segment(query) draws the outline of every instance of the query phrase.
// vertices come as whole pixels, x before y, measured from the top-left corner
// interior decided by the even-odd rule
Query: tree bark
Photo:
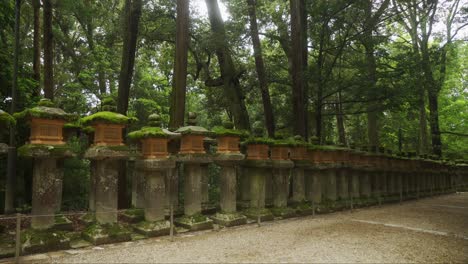
[[[308,111],[307,86],[306,72],[307,68],[307,22],[305,0],[290,0],[291,20],[291,50],[296,51],[291,54],[292,58],[292,100],[294,123],[294,133],[301,136],[306,140],[308,137],[308,128],[307,115]]]
[[[176,39],[176,48],[173,83],[171,98],[170,120],[169,127],[175,129],[184,125],[185,107],[186,96],[187,74],[188,51],[189,45],[189,0],[177,0]]]
[[[244,96],[239,82],[240,75],[235,66],[227,45],[224,24],[221,15],[217,0],[205,0],[207,6],[211,29],[215,37],[217,46],[216,49],[216,53],[218,60],[221,74],[221,78],[223,81],[224,87],[223,91],[228,99],[229,109],[233,117],[235,125],[237,129],[250,130],[250,125],[249,116],[244,101]]]
[[[40,0],[32,0],[33,12],[34,19],[33,40],[33,78],[36,82],[36,86],[33,91],[32,95],[37,97],[40,96],[40,59],[41,55],[40,48],[41,50],[40,43],[40,34],[41,36],[40,27]]]
[[[135,58],[140,16],[141,16],[142,0],[126,0],[125,4],[124,25],[125,30],[124,37],[120,75],[119,77],[118,98],[117,112],[126,115],[128,109],[130,88],[133,75]]]
[[[126,0],[124,10],[124,19],[123,19],[125,27],[123,41],[124,39],[122,54],[121,70],[119,78],[118,97],[117,112],[126,115],[128,109],[130,89],[133,75],[135,58],[140,16],[141,16],[142,0]],[[127,179],[126,162],[120,163],[118,185],[118,208],[128,208],[130,204],[127,194]]]
[[[346,134],[344,123],[344,118],[342,114],[343,113],[342,108],[341,98],[341,94],[339,91],[338,96],[335,106],[336,108],[336,113],[337,113],[336,117],[339,140],[339,143],[346,146],[347,145]]]
[[[14,213],[15,209],[16,177],[17,154],[16,147],[16,132],[15,126],[10,126],[9,133],[9,145],[8,152],[7,171],[7,175],[5,189],[5,205],[4,210],[6,214]],[[19,64],[20,35],[20,20],[21,0],[15,0],[15,37],[14,55],[13,78],[12,88],[11,92],[12,100],[10,107],[10,114],[14,114],[16,110],[17,94],[17,84]]]
[[[54,58],[53,49],[53,43],[52,20],[52,0],[43,0],[43,19],[44,21],[43,26],[44,30],[43,37],[44,59],[44,97],[53,100],[54,98],[54,90],[53,67],[53,56]]]
[[[262,98],[265,119],[265,123],[269,137],[274,137],[275,129],[275,124],[273,110],[269,90],[266,75],[265,67],[262,53],[262,49],[259,37],[258,30],[256,11],[256,0],[247,0],[248,7],[249,11],[250,25],[250,31],[254,50],[254,54],[257,74]]]

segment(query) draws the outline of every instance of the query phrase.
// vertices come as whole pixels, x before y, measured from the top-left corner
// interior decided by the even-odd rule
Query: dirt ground
[[[233,228],[177,235],[172,243],[168,237],[148,239],[132,242],[28,256],[22,258],[22,262],[87,263],[143,262],[188,263],[217,263],[288,262],[353,263],[357,262],[380,263],[437,262],[459,262],[468,263],[468,193],[459,193],[445,196],[406,202],[402,205],[395,204],[349,211],[263,223],[261,227],[254,224]]]

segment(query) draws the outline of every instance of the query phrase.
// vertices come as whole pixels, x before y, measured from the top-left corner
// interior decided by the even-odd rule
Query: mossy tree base
[[[244,211],[243,214],[249,218],[249,219],[256,220],[260,217],[260,220],[264,222],[267,221],[273,221],[274,219],[274,217],[270,210],[265,208],[258,209],[256,208],[251,208]]]
[[[22,251],[25,254],[29,254],[60,250],[69,249],[70,247],[70,239],[66,232],[62,231],[54,231],[50,229],[46,230],[41,230],[29,229],[21,233]]]
[[[129,209],[123,212],[121,216],[122,216],[123,220],[129,223],[138,223],[144,220],[144,210],[142,209],[136,208],[134,209]]]
[[[292,209],[294,208],[284,207],[280,208],[276,207],[275,208],[271,208],[270,210],[275,217],[279,217],[283,219],[294,217],[296,216],[296,210]]]
[[[153,237],[160,236],[169,235],[170,231],[170,222],[165,220],[160,220],[162,221],[146,222],[148,221],[141,222],[135,225],[134,228],[135,232],[136,232],[143,235],[147,237]]]
[[[247,223],[247,217],[239,213],[216,213],[215,215],[210,218],[215,222],[213,223],[215,223],[222,226],[229,227],[241,225],[243,225]]]
[[[212,229],[213,227],[213,221],[207,217],[201,214],[195,214],[197,215],[188,216],[184,216],[175,220],[175,224],[179,226],[189,230],[190,231],[196,231]]]
[[[105,224],[101,225],[101,224],[94,223],[86,228],[83,232],[82,235],[83,238],[88,241],[95,245],[105,244],[112,243],[117,243],[131,240],[131,232],[126,228],[117,223],[113,224]]]

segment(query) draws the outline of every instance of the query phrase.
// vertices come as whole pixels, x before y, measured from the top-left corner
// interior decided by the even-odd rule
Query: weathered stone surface
[[[34,159],[32,195],[32,208],[31,215],[32,213],[31,226],[35,229],[46,229],[50,228],[54,225],[55,221],[54,215],[57,207],[57,195],[60,184],[58,180],[59,168],[57,168],[57,160],[52,158],[45,159]]]
[[[33,229],[29,229],[22,232],[21,236],[22,248],[22,252],[26,254],[30,254],[50,251],[61,250],[70,248],[70,238],[67,237],[66,233],[62,231],[40,230]]]
[[[137,153],[126,146],[93,146],[86,151],[84,157],[88,159],[102,160],[105,159],[117,159],[115,160],[123,159],[127,159],[131,156],[137,155],[135,154]]]
[[[244,160],[245,159],[245,155],[238,153],[218,153],[213,156],[213,161],[218,164],[222,166],[234,166],[240,164],[240,162]]]
[[[360,194],[361,198],[366,198],[370,197],[371,193],[371,187],[369,173],[371,172],[365,171],[361,171],[360,176],[359,182],[360,184]]]
[[[337,184],[337,197],[340,199],[348,199],[349,197],[349,191],[348,180],[349,170],[342,168],[343,169],[336,170]]]
[[[164,220],[164,213],[166,190],[164,174],[164,171],[145,171],[146,186],[145,191],[145,204],[144,209],[145,215],[145,220],[149,222],[159,221]]]
[[[82,234],[83,238],[88,241],[95,245],[105,244],[112,243],[117,243],[131,240],[131,232],[127,229],[116,223],[111,224],[93,224],[85,229]]]
[[[359,189],[360,184],[359,183],[359,178],[360,172],[357,170],[353,170],[355,169],[351,170],[351,176],[349,190],[350,188],[350,196],[353,198],[359,198],[360,194]]]
[[[126,222],[131,223],[137,223],[144,220],[144,210],[139,208],[131,208],[133,209],[128,209],[124,211],[121,215],[122,219]]]
[[[239,213],[226,213],[222,212],[224,213],[217,213],[213,216],[211,218],[216,224],[227,227],[242,225],[247,223],[247,217]]]
[[[200,164],[195,164],[189,163],[184,166],[185,173],[184,190],[184,213],[188,216],[196,214],[201,213],[201,168]]]
[[[96,177],[95,200],[96,219],[100,224],[117,223],[117,201],[118,203],[117,194],[117,189],[119,161],[116,159],[104,159],[96,162]]]
[[[296,210],[293,209],[288,207],[273,207],[275,208],[271,208],[270,210],[275,217],[279,217],[283,219],[290,218],[296,216]]]
[[[279,168],[275,167],[273,169],[273,203],[274,207],[279,208],[283,208],[287,206],[288,195],[289,191],[289,179],[290,169],[282,167]]]
[[[227,213],[232,213],[236,212],[236,183],[237,179],[236,174],[236,168],[232,166],[222,166],[221,170],[220,181],[220,203],[221,211]]]
[[[164,159],[160,160],[154,159],[139,159],[135,161],[135,168],[146,170],[160,171],[162,170],[171,169],[175,168],[176,162],[175,164],[175,159],[169,159]]]
[[[208,164],[206,163],[201,165],[201,199],[202,207],[209,204],[209,181],[208,168]]]
[[[134,230],[138,233],[146,236],[147,237],[151,237],[168,235],[170,232],[170,222],[165,220],[159,220],[161,221],[146,222],[148,221],[138,223],[138,224],[134,226]]]
[[[0,155],[8,153],[8,145],[3,143],[0,143]]]
[[[304,175],[304,167],[300,167],[296,166],[292,169],[292,201],[295,202],[300,202],[306,199],[305,192],[305,184],[306,186]]]
[[[325,197],[329,200],[333,201],[337,200],[337,191],[336,174],[334,169],[327,169],[323,170],[320,170],[321,174],[322,183],[322,189]]]
[[[212,162],[212,158],[210,155],[206,154],[177,154],[176,159],[176,161],[181,162],[188,164],[199,164],[210,163]]]
[[[245,169],[245,173],[249,175],[250,183],[250,208],[264,208],[265,206],[266,183],[266,175],[269,171],[262,168],[258,168],[252,167],[253,168]]]
[[[306,172],[307,176],[306,177],[306,196],[307,200],[316,204],[320,203],[322,198],[322,182],[321,175],[319,170],[308,169]]]
[[[77,155],[66,145],[47,145],[31,144],[27,144],[18,148],[18,155],[22,157],[31,158],[62,158],[73,157]]]
[[[191,231],[198,231],[202,230],[211,229],[213,228],[213,221],[205,216],[198,213],[198,214],[187,216],[182,217],[175,220],[175,224]]]

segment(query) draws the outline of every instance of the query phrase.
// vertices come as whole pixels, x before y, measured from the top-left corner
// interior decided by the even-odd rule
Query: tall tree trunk
[[[177,0],[176,39],[176,48],[173,83],[171,98],[170,120],[169,127],[175,129],[183,126],[185,113],[186,90],[187,80],[187,63],[188,59],[189,37],[189,0]]]
[[[419,90],[419,99],[418,97],[419,105],[419,133],[418,150],[418,154],[420,155],[427,154],[427,144],[428,140],[427,131],[427,119],[425,101],[425,91],[424,86],[421,86]]]
[[[275,124],[274,117],[266,75],[261,45],[258,32],[257,18],[256,13],[256,0],[247,0],[249,11],[250,25],[251,35],[254,51],[255,61],[257,74],[262,97],[263,107],[264,109],[265,123],[269,137],[274,137],[275,129]]]
[[[10,126],[9,137],[8,159],[7,168],[7,176],[5,190],[5,206],[4,210],[6,214],[13,213],[15,209],[15,205],[16,177],[17,152],[16,149],[16,132],[15,126]],[[16,0],[15,5],[15,38],[14,55],[13,78],[12,88],[11,93],[12,99],[10,107],[10,114],[12,114],[16,111],[17,93],[17,85],[19,62],[20,34],[20,20],[21,0]]]
[[[339,143],[342,145],[347,145],[345,128],[344,123],[343,113],[342,109],[341,96],[341,92],[339,92],[338,95],[335,106],[336,110],[336,117],[338,133]]]
[[[37,97],[40,96],[40,61],[41,55],[40,48],[41,50],[40,41],[40,34],[41,36],[40,27],[40,0],[32,0],[33,11],[34,17],[33,42],[33,78],[36,82],[36,86],[33,91],[32,95]]]
[[[250,125],[249,116],[244,101],[244,96],[240,84],[239,78],[240,73],[236,69],[227,45],[224,24],[221,15],[217,0],[205,0],[207,6],[211,29],[216,39],[215,43],[217,44],[216,53],[218,60],[221,74],[221,78],[224,86],[223,90],[228,100],[229,110],[233,117],[236,128],[239,129],[250,130]]]
[[[125,27],[123,42],[122,57],[120,74],[119,79],[117,112],[126,115],[128,109],[130,88],[133,75],[135,58],[140,16],[141,16],[142,0],[126,0],[125,5],[124,23]]]
[[[53,100],[54,98],[54,90],[53,67],[53,43],[52,20],[52,0],[43,0],[43,21],[44,19],[43,27],[44,32],[43,37],[44,59],[44,97]]]
[[[307,115],[308,109],[307,86],[307,82],[305,74],[307,69],[307,27],[306,8],[304,0],[290,0],[291,20],[291,50],[296,51],[291,54],[292,56],[292,101],[294,121],[294,133],[301,136],[306,140],[308,136],[308,128]]]
[[[117,112],[126,115],[128,109],[130,88],[133,75],[135,58],[140,16],[141,16],[142,0],[126,0],[125,5],[124,22],[125,28],[123,40],[124,40],[122,54],[121,70],[119,78],[118,97]],[[118,204],[119,208],[128,208],[130,204],[127,194],[127,178],[126,163],[122,163],[119,169],[118,190]]]

